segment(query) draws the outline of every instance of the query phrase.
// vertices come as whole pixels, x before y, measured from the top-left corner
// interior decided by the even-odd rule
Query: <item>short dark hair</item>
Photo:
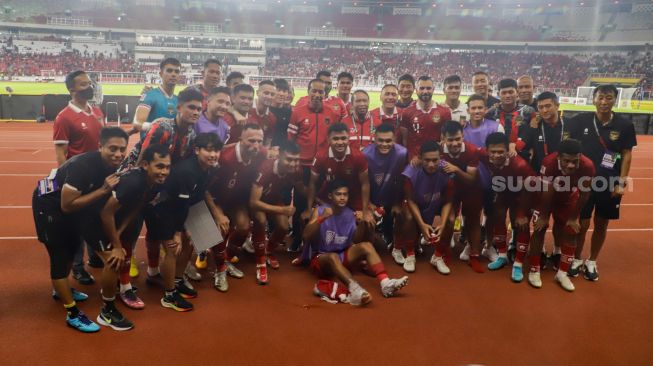
[[[382,88],[381,91],[385,90],[387,88],[392,87],[396,89],[398,89],[397,85],[390,83],[389,84],[385,84]]]
[[[251,85],[247,84],[239,84],[235,86],[232,91],[232,94],[235,95],[241,92],[250,93],[254,94],[254,89]]]
[[[181,64],[179,60],[175,58],[169,57],[167,58],[165,58],[160,64],[160,70],[163,71],[165,67],[165,65],[171,65],[181,67]]]
[[[483,75],[489,78],[489,76],[487,72],[480,70],[475,72],[474,72],[472,76],[473,77],[479,75]]]
[[[279,145],[279,149],[280,153],[288,153],[293,154],[295,155],[300,153],[300,148],[298,144],[296,142],[287,140],[285,141],[284,141]]]
[[[151,163],[154,159],[157,154],[160,158],[164,158],[170,155],[169,148],[166,146],[159,144],[154,144],[147,147],[143,153],[142,160]]]
[[[544,91],[537,96],[536,101],[539,102],[547,99],[551,99],[554,103],[559,104],[558,97],[555,93],[548,91]]]
[[[262,128],[259,124],[249,122],[251,123],[247,123],[243,126],[242,131],[243,132],[249,129],[254,130],[262,130]]]
[[[86,74],[86,72],[81,70],[76,70],[66,75],[65,82],[66,88],[69,90],[73,89],[75,85],[75,78],[78,76]]]
[[[432,78],[430,76],[426,75],[424,75],[420,76],[417,80],[417,82],[422,81],[432,81]]]
[[[217,134],[213,133],[206,132],[204,133],[200,133],[195,137],[194,143],[195,147],[200,148],[209,148],[211,147],[216,150],[221,150],[223,146],[223,142],[220,139]]]
[[[593,97],[595,97],[599,92],[604,93],[613,93],[616,98],[618,95],[618,90],[616,86],[612,84],[604,84],[596,87],[593,91]]]
[[[333,133],[345,132],[349,133],[349,130],[346,124],[338,122],[333,124],[329,126],[327,136],[329,136]]]
[[[366,95],[369,101],[369,95],[366,90],[360,89],[355,90],[352,94],[353,95],[354,95],[358,93],[362,93]]]
[[[227,85],[228,84],[234,79],[243,79],[246,77],[241,72],[235,71],[231,71],[227,76],[225,81]]]
[[[561,141],[558,146],[558,153],[563,154],[576,155],[581,153],[582,149],[581,142],[578,140],[569,138]]]
[[[216,86],[218,87],[211,88],[208,93],[208,98],[221,93],[226,94],[230,96],[231,94],[231,92],[229,88],[224,86]]]
[[[419,150],[419,154],[422,155],[429,152],[440,152],[441,150],[440,144],[433,140],[428,140],[421,145]]]
[[[286,91],[290,91],[290,87],[288,82],[286,79],[280,78],[278,78],[273,80],[275,86],[277,90]]]
[[[385,133],[390,132],[395,133],[395,130],[393,125],[389,123],[382,123],[376,128],[375,132],[378,133]]]
[[[322,76],[331,77],[332,75],[330,71],[326,70],[322,70],[317,73],[315,78],[318,79]]]
[[[462,85],[462,81],[459,75],[451,75],[445,78],[443,83],[445,86],[449,84],[456,83],[461,83]]]
[[[415,80],[413,76],[409,74],[404,74],[400,76],[398,80],[398,84],[402,82],[402,81],[406,81],[410,82],[413,86],[414,88],[415,84]]]
[[[310,91],[311,88],[313,83],[316,82],[324,83],[325,82],[318,78],[316,78],[311,80],[310,80],[308,84],[308,90]]]
[[[124,138],[128,143],[129,136],[122,128],[116,127],[102,127],[100,134],[100,144],[103,145],[107,143],[109,139],[114,138]]]
[[[513,88],[517,89],[518,85],[516,81],[516,80],[508,78],[504,79],[502,79],[498,84],[498,90],[504,89],[507,88]]]
[[[455,135],[456,133],[461,132],[462,134],[463,129],[461,124],[460,123],[455,121],[449,120],[450,121],[446,121],[442,127],[441,132],[443,136],[451,135]]]
[[[499,144],[504,145],[507,150],[509,147],[509,139],[507,135],[501,132],[495,132],[490,134],[486,137],[485,144],[487,149],[491,146],[489,145],[495,145]]]
[[[216,64],[221,67],[222,67],[222,63],[218,60],[213,58],[210,58],[205,61],[203,65],[204,69],[205,69],[211,64]]]
[[[272,88],[276,88],[275,84],[274,83],[272,80],[261,80],[258,85],[259,87],[264,85],[268,85],[274,87]]]
[[[346,181],[342,179],[338,178],[330,182],[329,183],[327,187],[327,192],[330,193],[334,192],[338,189],[345,187],[349,189],[349,187]]]
[[[178,104],[182,104],[191,101],[198,101],[202,102],[204,98],[202,94],[196,87],[192,86],[186,88],[179,93],[178,98]]]
[[[472,94],[468,99],[466,103],[469,107],[469,104],[473,101],[482,101],[484,106],[485,104],[486,106],[486,102],[484,97],[478,94]]]
[[[348,72],[344,71],[342,72],[340,72],[337,76],[337,81],[339,81],[343,78],[347,78],[351,80],[353,83],[354,79],[354,78],[352,74]]]

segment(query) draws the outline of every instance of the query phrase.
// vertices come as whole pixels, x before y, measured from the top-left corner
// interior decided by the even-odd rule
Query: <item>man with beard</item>
[[[400,99],[397,101],[396,106],[402,109],[408,108],[408,107],[415,102],[412,98],[415,88],[415,80],[413,76],[409,74],[405,74],[400,76],[398,80],[398,90]]]
[[[448,109],[432,100],[434,89],[434,85],[432,79],[428,76],[422,76],[418,78],[417,89],[418,101],[403,110],[401,124],[403,140],[403,144],[408,150],[409,156],[413,165],[417,164],[420,146],[425,142],[429,140],[439,142],[441,135],[441,127],[444,121],[451,120],[451,115]]]
[[[478,71],[473,74],[472,79],[472,86],[475,94],[478,94],[484,97],[486,104],[486,108],[491,108],[500,102],[500,100],[491,95],[490,88],[490,82],[489,77],[487,73],[483,71]]]
[[[367,92],[363,90],[356,90],[353,94],[353,110],[351,114],[343,120],[343,123],[347,125],[349,129],[350,148],[362,151],[366,147],[373,143],[375,129],[382,123],[379,119],[375,120],[369,112],[369,96]]]
[[[258,88],[256,92],[257,98],[253,108],[251,108],[248,118],[248,123],[254,123],[260,125],[264,133],[264,145],[269,146],[273,136],[275,134],[277,119],[270,109],[274,105],[276,92],[276,88],[274,84],[271,80],[262,80],[259,84]]]

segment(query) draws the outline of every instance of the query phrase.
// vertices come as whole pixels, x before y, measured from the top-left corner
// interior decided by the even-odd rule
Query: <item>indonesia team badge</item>
[[[620,136],[620,132],[618,131],[610,131],[609,133],[609,137],[610,141],[616,141],[618,140]]]
[[[440,114],[436,112],[435,114],[434,112],[432,119],[435,124],[436,124],[440,123],[441,119],[441,118]]]

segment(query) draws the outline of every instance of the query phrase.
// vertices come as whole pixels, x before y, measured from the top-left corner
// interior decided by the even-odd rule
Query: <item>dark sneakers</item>
[[[117,309],[107,309],[105,305],[102,309],[96,320],[101,325],[113,328],[114,330],[121,331],[131,330],[134,326],[134,324],[123,316]]]
[[[187,301],[180,295],[178,291],[175,291],[172,296],[164,296],[161,300],[161,304],[163,307],[170,308],[176,311],[185,312],[193,310],[193,304]]]
[[[196,298],[197,296],[197,292],[188,281],[185,278],[180,280],[176,281],[176,289],[179,294],[185,299],[189,299]]]
[[[80,284],[85,285],[92,285],[96,282],[95,281],[94,277],[83,268],[78,270],[73,270],[73,278],[77,280]]]

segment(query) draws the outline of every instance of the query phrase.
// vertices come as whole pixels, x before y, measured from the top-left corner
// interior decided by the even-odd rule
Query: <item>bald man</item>
[[[534,97],[534,82],[532,77],[527,75],[523,75],[517,79],[518,87],[518,94],[519,102],[522,104],[531,106],[535,110],[537,110],[537,102]]]

